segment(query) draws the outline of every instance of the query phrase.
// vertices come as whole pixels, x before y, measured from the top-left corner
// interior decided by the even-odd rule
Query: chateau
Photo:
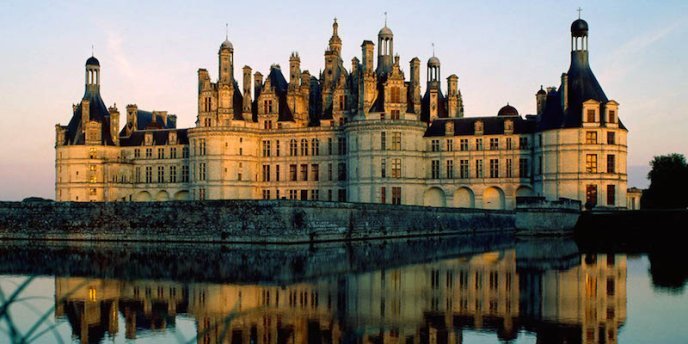
[[[421,88],[421,59],[411,58],[407,76],[398,56],[394,54],[394,32],[386,25],[379,31],[376,43],[366,40],[361,43],[361,58],[353,57],[349,68],[345,67],[338,24],[335,19],[321,74],[315,75],[301,69],[299,53],[290,54],[288,79],[279,65],[272,65],[266,76],[244,65],[240,82],[235,74],[234,47],[228,39],[219,46],[217,80],[205,69],[198,69],[198,112],[195,128],[177,129],[176,116],[163,111],[146,111],[127,104],[120,131],[120,112],[116,106],[107,107],[100,94],[100,62],[93,56],[86,61],[86,90],[68,125],[56,125],[56,200],[61,201],[151,201],[219,199],[293,199],[508,209],[514,208],[516,197],[537,195],[553,199],[565,197],[604,207],[626,207],[627,130],[620,120],[618,102],[608,99],[588,64],[588,23],[579,18],[571,24],[571,62],[568,72],[562,74],[560,87],[540,88],[535,95],[536,113],[523,116],[508,103],[493,116],[465,117],[458,75],[451,74],[443,85],[440,59],[432,55],[424,66],[428,82]]]

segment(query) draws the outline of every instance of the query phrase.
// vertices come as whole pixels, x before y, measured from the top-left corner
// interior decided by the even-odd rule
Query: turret
[[[333,33],[329,41],[329,50],[335,53],[339,56],[341,55],[342,44],[342,40],[341,39],[338,35],[338,25],[337,20],[338,19],[334,18],[333,29]]]
[[[301,75],[300,64],[300,58],[297,52],[293,52],[290,56],[289,60],[290,66],[290,86],[298,86],[301,78],[300,73]]]
[[[448,117],[461,117],[460,110],[460,106],[458,84],[458,76],[452,74],[447,78],[448,88],[447,100],[448,110]]]
[[[219,57],[219,83],[224,84],[229,84],[233,82],[233,55],[234,51],[232,43],[228,40],[227,36],[226,39],[221,45],[218,53]]]
[[[392,57],[394,56],[393,51],[393,33],[391,29],[387,27],[387,23],[386,14],[385,15],[385,24],[383,28],[379,31],[378,36],[378,65],[376,71],[378,75],[386,73],[390,71],[393,62]]]
[[[99,93],[100,79],[100,65],[98,59],[92,56],[86,60],[85,77],[86,93],[94,94]]]
[[[243,66],[243,98],[242,111],[244,114],[251,113],[251,106],[252,102],[251,95],[251,79],[252,69],[248,66]]]
[[[115,106],[113,106],[108,109],[110,116],[110,134],[115,144],[115,145],[119,145],[119,137],[118,133],[119,129],[119,122],[120,114],[116,106],[116,104],[113,105]]]
[[[540,90],[537,91],[536,96],[536,114],[539,115],[543,114],[545,107],[547,95],[547,92],[544,90],[542,85],[541,84]]]

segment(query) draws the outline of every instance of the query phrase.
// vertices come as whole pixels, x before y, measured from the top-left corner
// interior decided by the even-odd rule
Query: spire
[[[435,46],[434,41],[432,44],[431,42],[432,50],[432,56],[435,57]]]
[[[384,14],[385,18],[384,22],[384,26],[387,27],[387,13],[385,10]]]
[[[94,57],[94,46],[92,43],[92,57]]]
[[[342,42],[340,37],[338,35],[338,26],[337,19],[335,16],[334,21],[332,26],[333,30],[332,37],[330,38],[329,43],[328,50],[336,52],[338,54],[340,54],[342,46]]]
[[[580,6],[577,10],[578,12],[578,19],[581,19],[581,15],[582,9]]]
[[[228,39],[228,23],[226,23],[226,42]]]

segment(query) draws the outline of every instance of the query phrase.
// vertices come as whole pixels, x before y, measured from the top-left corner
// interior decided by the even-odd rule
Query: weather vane
[[[228,40],[228,23],[226,23],[226,40]]]
[[[385,18],[385,26],[387,26],[387,13],[385,10],[384,14]]]
[[[435,43],[433,43],[435,42],[431,43],[432,47],[433,58],[435,55]]]
[[[580,20],[581,16],[582,8],[580,7],[577,9],[578,13],[578,17]]]
[[[92,43],[92,58],[94,55],[94,46]]]

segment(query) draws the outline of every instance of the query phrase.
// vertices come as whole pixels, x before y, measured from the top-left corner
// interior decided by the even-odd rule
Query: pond
[[[263,246],[240,245],[35,242],[3,241],[0,256],[0,342],[55,343],[413,343],[684,343],[688,341],[686,279],[686,267],[678,267],[671,255],[661,250],[626,253],[619,250],[583,250],[571,239],[518,239],[501,236],[484,235],[309,245]]]

